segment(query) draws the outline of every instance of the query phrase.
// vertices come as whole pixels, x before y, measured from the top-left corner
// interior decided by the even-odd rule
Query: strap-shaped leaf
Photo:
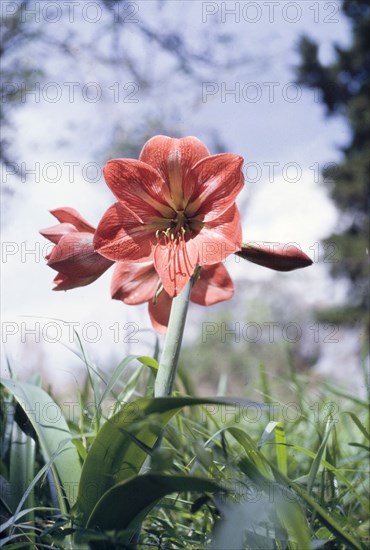
[[[81,473],[81,468],[78,453],[71,441],[72,435],[60,408],[44,390],[28,383],[7,379],[1,379],[1,382],[14,397],[25,412],[37,435],[46,464],[50,461],[61,510],[65,512],[74,504],[75,496]]]
[[[147,514],[160,499],[171,493],[189,491],[218,493],[224,491],[218,484],[210,480],[188,476],[169,476],[158,474],[139,475],[116,485],[104,494],[95,507],[86,526],[92,528],[96,526],[103,530],[124,530],[128,528],[134,532]]]

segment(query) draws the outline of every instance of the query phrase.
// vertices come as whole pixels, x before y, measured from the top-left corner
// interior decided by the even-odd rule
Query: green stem
[[[173,299],[172,304],[168,328],[161,358],[156,378],[154,389],[154,397],[170,396],[173,389],[178,361],[188,308],[191,290],[198,276],[198,267],[185,287],[179,295]]]

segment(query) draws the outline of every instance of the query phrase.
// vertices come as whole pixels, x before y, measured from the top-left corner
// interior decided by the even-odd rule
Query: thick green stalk
[[[177,366],[185,324],[191,291],[198,274],[197,268],[190,280],[180,294],[172,300],[172,304],[168,328],[161,358],[156,378],[154,389],[154,396],[157,397],[171,396],[175,380]]]

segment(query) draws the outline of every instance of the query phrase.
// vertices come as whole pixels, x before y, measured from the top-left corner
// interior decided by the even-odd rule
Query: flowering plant
[[[5,421],[0,435],[5,463],[2,467],[2,540],[13,547],[80,548],[223,548],[269,547],[312,548],[311,540],[361,548],[354,534],[365,515],[358,515],[358,506],[368,507],[359,489],[366,473],[359,471],[359,449],[366,449],[367,432],[361,418],[362,403],[358,398],[336,420],[335,393],[322,397],[322,402],[309,407],[298,374],[292,371],[283,392],[292,391],[296,402],[287,404],[302,407],[303,413],[293,425],[298,427],[298,444],[294,443],[291,418],[285,423],[284,406],[270,398],[269,373],[260,368],[260,388],[266,402],[253,401],[244,397],[197,397],[192,386],[192,365],[177,378],[177,367],[189,302],[208,307],[232,298],[235,288],[223,261],[232,254],[267,268],[284,272],[308,266],[313,262],[294,244],[243,241],[239,212],[235,202],[244,185],[241,156],[229,154],[211,156],[205,146],[195,137],[176,139],[158,135],[145,144],[138,160],[120,159],[109,161],[104,170],[106,182],[118,200],[106,211],[96,228],[70,206],[51,210],[58,223],[40,232],[52,243],[46,261],[56,272],[54,291],[68,290],[89,285],[112,266],[111,297],[129,305],[147,303],[153,328],[164,335],[161,353],[156,344],[155,357],[129,354],[110,373],[91,364],[76,331],[77,352],[89,372],[86,385],[69,418],[36,379],[24,382],[14,377],[0,380],[6,392],[1,394]],[[348,455],[347,436],[341,453],[337,437],[352,425],[359,431],[353,458]],[[161,500],[182,492],[202,494],[189,506],[189,498],[167,500],[168,505],[161,505]],[[33,490],[39,491],[40,502],[44,502],[48,477],[47,507],[36,505]],[[317,415],[327,410],[326,422],[312,421],[310,411]],[[297,462],[297,456],[313,459],[306,473],[304,460]],[[33,480],[32,475],[41,459],[43,464]],[[338,489],[346,498],[336,504]],[[309,442],[308,449],[302,446],[302,433]],[[327,496],[322,483],[329,481]]]
[[[111,297],[130,305],[148,303],[150,319],[155,330],[165,335],[160,361],[146,357],[135,357],[141,364],[150,368],[153,382],[145,397],[133,400],[134,415],[128,419],[127,412],[118,399],[115,413],[101,426],[97,416],[95,437],[88,451],[83,450],[83,466],[81,470],[74,448],[69,440],[68,460],[78,483],[77,505],[71,497],[67,505],[61,500],[62,511],[77,510],[77,523],[84,529],[124,530],[124,542],[131,545],[140,529],[142,519],[161,497],[173,491],[198,490],[212,493],[222,491],[220,484],[193,476],[158,476],[153,465],[156,450],[160,446],[162,429],[182,407],[200,404],[230,403],[233,399],[172,397],[189,301],[206,307],[230,299],[234,293],[234,285],[223,261],[232,254],[265,267],[279,271],[288,271],[308,266],[313,262],[294,244],[243,242],[239,210],[235,202],[244,185],[243,158],[232,154],[210,155],[206,147],[195,137],[176,139],[164,136],[155,136],[144,145],[138,160],[124,159],[109,160],[104,169],[105,180],[117,200],[103,215],[96,229],[73,208],[65,207],[50,211],[59,224],[39,231],[55,245],[46,258],[49,266],[57,272],[54,290],[66,290],[91,284],[114,264],[114,270],[111,283]],[[65,470],[57,468],[56,475],[60,483],[60,495],[64,494],[63,480],[67,479]],[[55,436],[59,447],[68,427],[62,422]],[[126,364],[126,360],[113,372],[111,388]],[[153,468],[150,473],[142,475],[149,454]],[[16,398],[24,389],[9,385]],[[308,536],[305,530],[298,536],[304,545]],[[285,513],[302,514],[296,508]],[[102,398],[96,402],[96,410],[100,409]],[[93,496],[88,492],[92,484],[94,488]],[[238,431],[232,433],[238,440]],[[126,502],[133,504],[127,509]]]

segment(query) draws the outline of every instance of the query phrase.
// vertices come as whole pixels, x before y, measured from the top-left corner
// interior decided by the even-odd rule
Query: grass
[[[79,354],[88,369],[87,383],[79,398],[79,415],[48,422],[45,418],[35,422],[35,403],[42,401],[49,411],[55,402],[32,380],[29,387],[15,381],[12,388],[5,381],[2,389],[1,468],[2,493],[0,502],[2,521],[0,545],[10,548],[126,548],[195,549],[210,548],[215,550],[324,548],[328,549],[367,548],[369,543],[368,466],[369,435],[367,402],[330,384],[323,384],[313,391],[309,373],[298,374],[291,360],[289,372],[277,381],[263,365],[259,367],[258,382],[254,390],[260,397],[258,402],[247,401],[245,394],[238,400],[183,407],[175,415],[160,408],[154,413],[144,406],[134,421],[118,425],[125,447],[117,453],[131,452],[130,457],[142,456],[135,466],[141,475],[149,471],[158,482],[159,494],[166,493],[160,483],[170,483],[172,490],[145,509],[128,528],[103,531],[82,523],[75,500],[81,468],[93,447],[104,440],[104,425],[124,417],[125,403],[137,404],[137,393],[150,396],[156,369],[156,360],[133,356],[124,359],[109,377],[89,363],[79,340]],[[113,510],[124,494],[128,507],[140,504],[140,496],[125,482],[116,489],[119,497],[107,497]],[[176,395],[195,395],[188,366],[180,372]],[[219,489],[187,490],[186,479],[209,480],[216,483]],[[73,463],[73,485],[68,471],[65,453],[69,453],[68,465]],[[19,394],[26,388],[28,401],[26,407]],[[94,402],[95,410],[84,411],[84,404]],[[161,446],[155,443],[165,425]],[[109,516],[106,509],[97,512],[97,517]],[[139,494],[145,495],[146,477]],[[120,463],[121,457],[118,453],[114,458]],[[126,512],[123,506],[122,521]]]

